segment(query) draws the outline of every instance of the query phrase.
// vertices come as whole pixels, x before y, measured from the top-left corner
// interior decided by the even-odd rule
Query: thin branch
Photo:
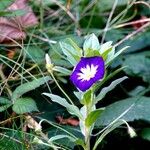
[[[102,37],[101,44],[103,44],[105,38],[109,25],[110,22],[116,7],[118,2],[118,0],[114,0],[116,1],[114,3],[111,11],[109,17],[107,21],[106,26],[104,30],[103,36]]]
[[[145,18],[147,19],[140,19],[138,20],[125,23],[115,26],[114,28],[120,28],[126,26],[137,24],[141,23],[150,22],[150,18]]]
[[[150,22],[149,22],[145,24],[139,28],[137,30],[126,36],[124,37],[126,38],[124,38],[114,45],[114,47],[116,47],[123,43],[125,41],[134,36],[143,30],[143,29],[148,27],[149,25],[150,27]]]

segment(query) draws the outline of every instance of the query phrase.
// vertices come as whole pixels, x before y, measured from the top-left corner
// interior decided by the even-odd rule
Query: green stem
[[[54,76],[52,72],[50,72],[50,74],[56,84],[61,91],[66,97],[68,99],[73,106],[74,104],[70,98],[61,87]]]
[[[91,126],[89,127],[88,125],[87,127],[85,123],[85,150],[90,150],[90,136],[91,130]],[[92,102],[93,96],[90,103],[91,104],[86,105],[86,118],[87,118],[91,111],[92,106]]]
[[[42,0],[40,2],[40,28],[42,31],[43,27],[43,4]]]
[[[86,127],[85,128],[85,150],[90,150],[90,128]]]
[[[84,124],[85,128],[85,150],[90,150],[90,138],[92,130],[92,125],[90,126],[86,126],[86,124]],[[86,106],[86,118],[87,118],[89,114],[90,114],[93,109],[94,103],[93,104],[94,100],[94,89],[92,86],[91,90],[90,103],[89,102]]]

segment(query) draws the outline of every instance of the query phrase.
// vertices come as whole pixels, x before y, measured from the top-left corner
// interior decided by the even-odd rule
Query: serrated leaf
[[[49,99],[50,97],[52,101],[57,103],[61,105],[67,109],[70,114],[75,115],[81,119],[82,119],[82,116],[77,106],[69,104],[66,99],[63,98],[57,95],[46,93],[42,93],[45,95],[49,97]]]
[[[2,112],[9,108],[12,104],[4,104],[6,105],[0,106],[0,112]]]
[[[13,105],[13,111],[17,113],[18,114],[23,114],[28,112],[37,111],[38,111],[38,109],[34,100],[30,98],[20,98],[18,99],[17,99]]]
[[[45,58],[45,54],[43,50],[36,46],[29,46],[29,47],[25,49],[25,53],[27,54],[27,57],[31,59],[31,61],[38,63],[39,63],[43,62]]]
[[[12,102],[8,99],[3,97],[0,97],[0,104],[10,104]]]
[[[134,98],[129,98],[119,101],[116,102],[106,107],[106,108],[101,115],[101,116],[96,122],[96,126],[101,126],[110,124],[112,122],[118,118],[119,119],[123,119],[128,122],[131,121],[137,120],[141,120],[150,121],[150,102],[150,98],[148,97],[132,97]]]
[[[97,119],[98,119],[100,115],[103,111],[105,109],[97,109],[93,111],[88,115],[88,116],[85,121],[85,125],[88,127],[92,126],[92,124],[94,124]]]
[[[114,89],[115,87],[123,81],[129,77],[124,76],[126,77],[124,77],[120,78],[113,81],[108,87],[104,87],[96,97],[95,100],[95,104],[99,101],[103,99],[107,93]]]
[[[84,54],[86,57],[88,53],[89,55],[90,51],[99,50],[100,48],[99,40],[98,39],[95,35],[96,34],[91,34],[87,36],[85,40],[83,46]]]
[[[28,92],[35,89],[40,86],[43,85],[43,84],[51,79],[49,76],[45,76],[47,77],[42,77],[38,79],[36,79],[30,82],[25,83],[17,87],[13,93],[12,94],[12,101],[14,101],[27,92]]]

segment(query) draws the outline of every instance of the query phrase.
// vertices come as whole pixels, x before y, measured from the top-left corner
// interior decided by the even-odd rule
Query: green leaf
[[[68,126],[58,126],[58,128],[51,126],[50,130],[48,132],[48,137],[49,139],[55,137],[57,132],[57,135],[61,135],[64,136],[62,135],[66,136],[67,135],[73,137],[71,138],[72,140],[68,140],[68,138],[62,138],[56,141],[57,145],[58,143],[61,148],[61,146],[63,147],[65,146],[70,149],[74,149],[74,147],[76,144],[74,141],[74,140],[83,139],[82,133],[81,132],[79,128],[80,127]],[[73,140],[73,142],[71,141]]]
[[[97,109],[91,112],[88,116],[85,121],[85,125],[88,127],[92,126],[92,124],[94,124],[97,119],[98,119],[100,115],[104,110],[105,109],[100,108],[102,109]]]
[[[69,139],[70,141],[75,142],[75,139],[73,137],[66,135],[58,135],[51,137],[49,140],[49,142],[53,142],[57,140],[59,140],[65,138]]]
[[[112,58],[113,58],[115,53],[115,48],[113,47],[111,47],[105,51],[102,55],[103,59],[104,59],[106,64],[108,63],[106,62],[109,62],[111,57]]]
[[[131,91],[127,93],[131,96],[133,96],[142,95],[144,91],[145,92],[147,90],[146,87],[142,86],[138,86],[136,87]]]
[[[78,117],[81,119],[83,118],[77,106],[69,104],[66,99],[63,98],[57,95],[46,93],[42,93],[45,95],[49,97],[49,99],[50,97],[52,101],[57,103],[61,105],[67,109],[69,113]]]
[[[0,112],[2,112],[9,108],[12,104],[4,104],[6,105],[0,106]]]
[[[141,133],[140,136],[144,139],[150,141],[150,128],[144,128]]]
[[[133,76],[142,77],[145,82],[149,82],[150,83],[150,58],[146,57],[145,55],[139,54],[136,55],[135,53],[134,55],[128,56],[123,63],[123,66],[127,66],[127,69],[126,67],[125,71],[128,75]]]
[[[132,97],[134,98],[129,98],[119,101],[116,102],[106,107],[106,108],[101,115],[101,116],[96,122],[96,126],[100,126],[107,125],[114,121],[115,120],[123,119],[127,121],[127,122],[137,120],[141,120],[150,121],[150,102],[150,98],[148,97]]]
[[[140,51],[145,48],[150,46],[150,41],[149,43],[150,39],[150,29],[146,30],[145,29],[145,33],[144,31],[142,32],[141,32],[132,38],[122,43],[119,47],[120,48],[122,48],[126,46],[127,45],[129,45],[130,46],[126,52],[127,53],[131,53]]]
[[[0,104],[10,104],[12,102],[8,99],[3,97],[0,97]]]
[[[95,34],[91,34],[87,36],[85,40],[83,45],[84,55],[86,56],[92,51],[97,50],[97,52],[100,48],[99,40],[98,39]]]
[[[25,83],[17,87],[13,93],[12,94],[12,101],[14,101],[24,94],[32,90],[33,90],[42,85],[46,82],[52,79],[48,76],[44,77],[42,77],[38,79],[36,79],[30,82]]]
[[[71,45],[67,43],[63,42],[59,42],[61,48],[63,53],[66,55],[68,61],[74,66],[77,64],[80,59],[80,58],[82,55],[78,53],[78,50],[77,50]]]
[[[81,104],[86,105],[87,105],[91,102],[92,98],[93,95],[92,90],[87,90],[89,91],[85,92],[81,100]]]
[[[70,38],[66,39],[68,40],[71,46],[75,49],[78,56],[82,56],[82,49]]]
[[[24,114],[25,113],[34,111],[38,111],[36,104],[34,100],[30,98],[20,98],[16,100],[13,106],[13,111],[17,113],[18,114]]]
[[[124,76],[124,77],[114,80],[108,87],[104,87],[96,97],[95,100],[95,104],[99,101],[103,99],[107,93],[114,89],[115,87],[123,81],[129,77]]]
[[[114,51],[116,50],[112,49],[112,52],[111,50],[109,54],[108,52],[108,57],[106,61],[106,64],[108,64],[112,61],[122,53],[128,48],[130,47],[128,46],[127,46],[123,48],[114,54],[113,50]]]
[[[3,112],[4,111],[12,105],[12,103],[9,99],[2,97],[0,97],[0,104],[1,104],[0,108],[0,112]]]
[[[110,42],[107,42],[103,44],[100,46],[100,51],[99,49],[100,54],[102,54],[109,50],[111,47],[112,49],[112,41],[108,41]]]
[[[14,1],[15,0],[0,0],[0,10],[4,10],[11,5]]]
[[[78,146],[79,145],[83,147],[85,147],[85,144],[83,139],[79,139],[75,142]]]
[[[27,52],[27,57],[30,58],[32,62],[41,63],[42,61],[42,64],[45,59],[45,52],[37,46],[29,46],[29,47],[24,49],[25,51],[26,54]]]
[[[54,66],[53,70],[61,73],[64,75],[70,75],[71,73],[71,71],[63,67],[58,66]]]
[[[65,98],[60,97],[60,96],[48,93],[42,93],[42,94],[47,96],[47,97],[51,98],[52,101],[57,103],[63,106],[63,107],[67,107],[66,108],[70,106],[70,105]]]
[[[28,12],[25,10],[21,10],[23,9],[19,10],[7,11],[0,11],[0,16],[7,17],[13,17],[22,16],[26,14]]]

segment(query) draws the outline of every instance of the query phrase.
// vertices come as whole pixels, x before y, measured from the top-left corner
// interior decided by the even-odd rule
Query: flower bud
[[[34,143],[43,144],[43,141],[38,138],[39,137],[34,137],[33,142]]]
[[[53,70],[53,63],[52,65],[51,60],[48,54],[46,54],[45,57],[46,63],[46,67],[47,71],[51,73]]]
[[[131,138],[136,137],[134,136],[138,136],[137,135],[135,131],[132,127],[128,126],[127,125],[128,129],[128,132]]]

